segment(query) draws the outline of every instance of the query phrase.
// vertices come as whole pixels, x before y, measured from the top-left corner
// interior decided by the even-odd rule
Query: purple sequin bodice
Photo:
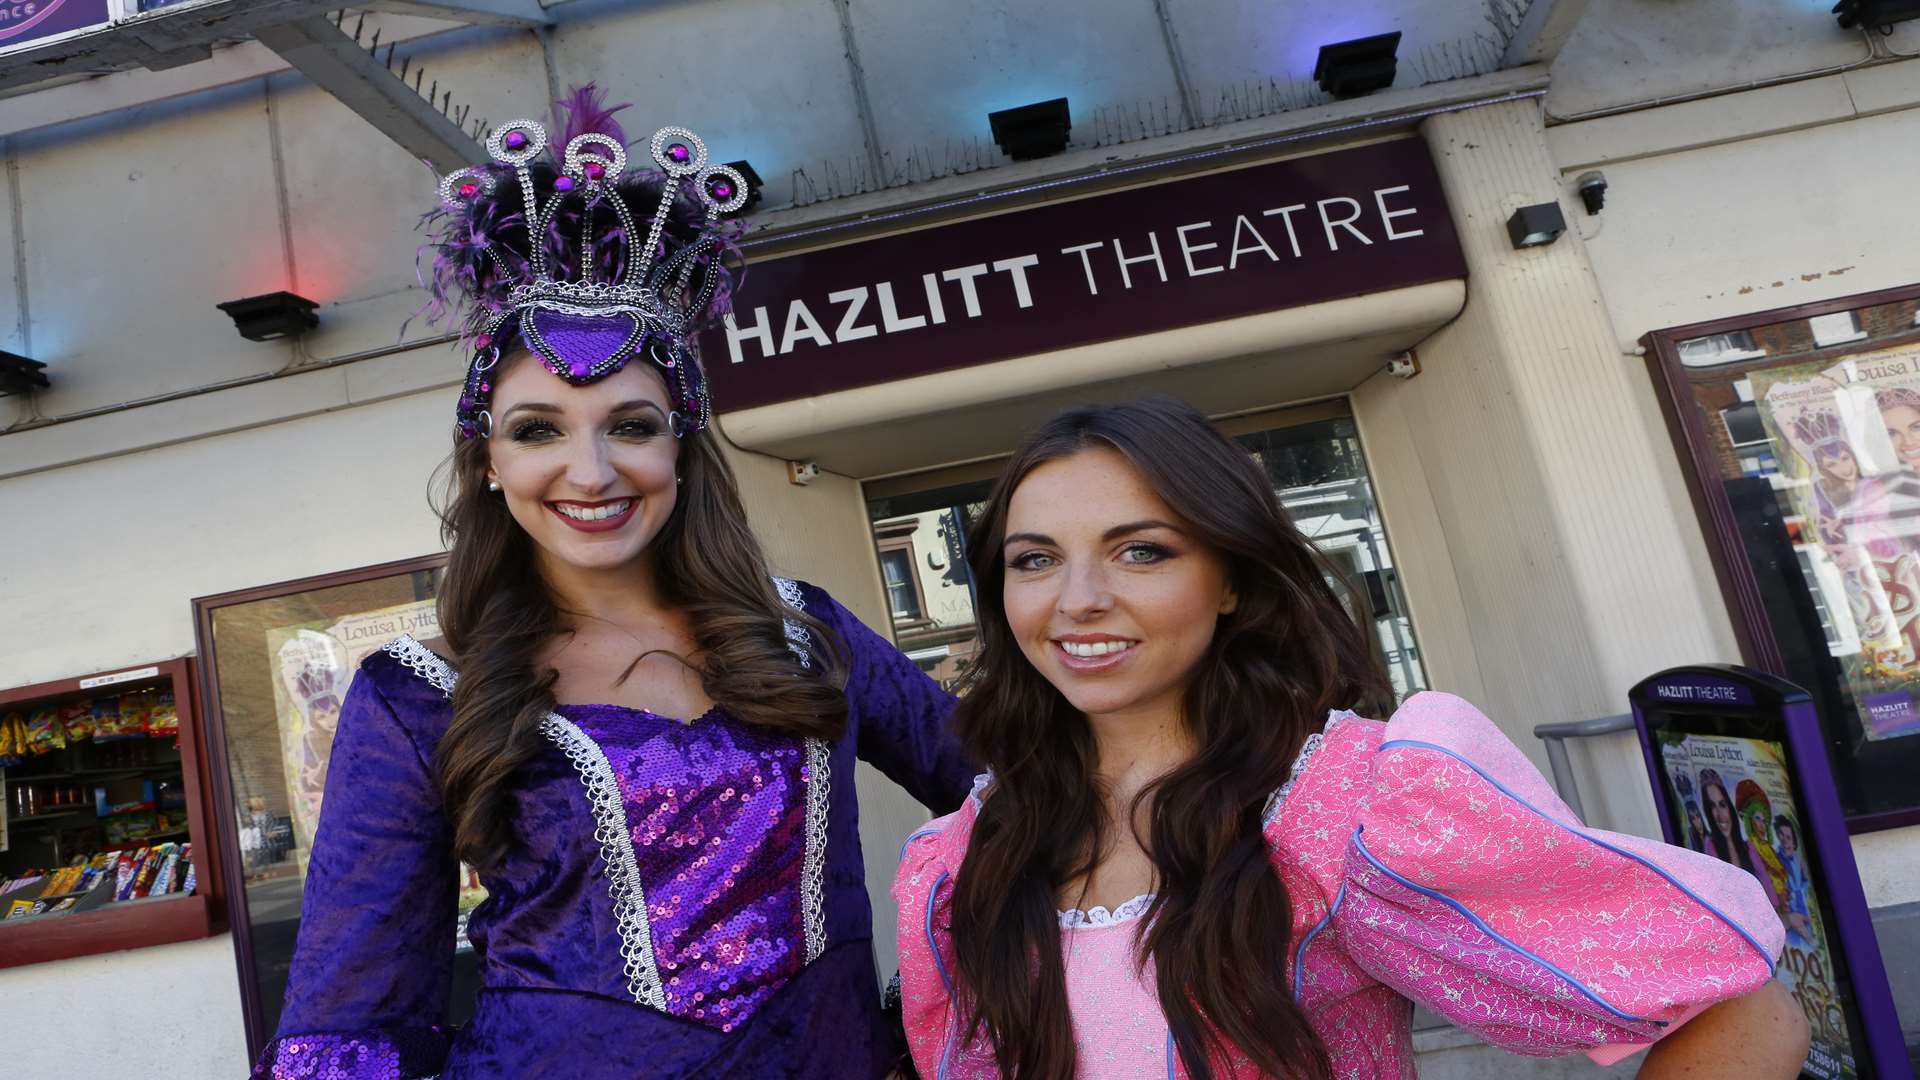
[[[604,755],[616,786],[640,889],[653,963],[663,1011],[729,1032],[804,966],[807,958],[803,895],[808,848],[807,821],[809,791],[822,796],[829,777],[812,775],[805,741],[725,720],[717,709],[692,724],[618,706],[582,704],[557,710],[573,729],[557,738],[589,738]]]

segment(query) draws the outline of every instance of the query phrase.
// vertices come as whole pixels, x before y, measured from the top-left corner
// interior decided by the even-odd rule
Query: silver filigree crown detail
[[[712,410],[690,341],[694,314],[706,310],[719,278],[717,217],[742,208],[750,194],[745,178],[730,166],[710,164],[705,143],[691,131],[679,126],[663,127],[650,138],[650,156],[665,177],[654,214],[643,231],[617,186],[629,163],[626,148],[613,136],[595,131],[577,135],[564,146],[550,197],[540,201],[531,166],[548,149],[548,131],[537,121],[522,118],[500,126],[485,143],[493,161],[510,169],[521,190],[528,235],[527,274],[517,275],[491,245],[487,257],[513,282],[506,307],[494,313],[474,341],[476,353],[461,406],[463,428],[469,435],[490,433],[490,416],[483,416],[491,390],[489,371],[499,358],[498,332],[514,319],[523,338],[555,374],[573,383],[591,382],[615,372],[643,350],[666,375],[676,401],[676,434],[708,426]],[[557,276],[545,240],[568,199],[582,200],[577,280]],[[491,194],[506,179],[494,165],[464,167],[442,179],[439,192],[442,203],[457,210]],[[594,281],[595,212],[611,210],[620,224],[627,255],[618,281]],[[661,243],[673,206],[689,180],[704,207],[707,225],[698,239],[664,255]]]

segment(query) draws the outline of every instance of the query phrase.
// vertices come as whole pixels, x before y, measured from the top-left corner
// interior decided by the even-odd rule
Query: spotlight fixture
[[[1841,0],[1831,9],[1840,26],[1847,29],[1862,28],[1888,31],[1895,23],[1920,18],[1920,0]]]
[[[728,217],[740,216],[751,212],[761,199],[764,182],[746,159],[724,163],[736,171],[747,181],[748,197],[741,207],[727,215]]]
[[[1550,202],[1521,207],[1514,212],[1507,222],[1507,228],[1512,246],[1517,250],[1532,247],[1551,245],[1566,229],[1566,221],[1558,203]]]
[[[11,352],[0,351],[0,391],[9,394],[24,394],[36,388],[46,388],[51,384],[44,372],[45,364]]]
[[[1393,85],[1397,70],[1397,48],[1401,39],[1400,31],[1345,41],[1323,46],[1319,51],[1313,76],[1321,89],[1337,99],[1358,97]]]
[[[1013,160],[1028,160],[1049,156],[1066,149],[1071,126],[1068,98],[1063,97],[990,113],[988,117],[992,136],[996,144]]]
[[[287,291],[277,292],[217,304],[218,308],[232,317],[241,336],[251,341],[266,341],[288,336],[296,336],[318,325],[317,303]]]
[[[1608,183],[1603,173],[1598,170],[1591,170],[1581,174],[1576,180],[1576,188],[1589,215],[1598,214],[1605,204],[1605,199],[1608,189]]]

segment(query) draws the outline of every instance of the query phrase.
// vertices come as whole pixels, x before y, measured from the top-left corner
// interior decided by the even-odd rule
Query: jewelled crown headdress
[[[1802,414],[1793,421],[1792,430],[1794,440],[1813,451],[1831,451],[1842,448],[1850,448],[1850,443],[1838,416],[1832,412],[1816,411]]]
[[[731,276],[723,264],[735,238],[718,216],[742,207],[749,194],[743,177],[729,166],[709,164],[706,146],[691,130],[669,126],[654,133],[648,147],[656,169],[629,176],[625,138],[613,114],[628,106],[604,107],[598,90],[589,85],[558,104],[565,116],[557,156],[542,160],[550,145],[547,129],[534,120],[516,120],[497,128],[486,141],[493,163],[461,169],[440,181],[440,208],[428,215],[434,257],[429,313],[440,317],[459,310],[472,355],[457,415],[466,437],[490,437],[492,376],[504,350],[522,341],[554,375],[580,386],[616,373],[636,356],[646,356],[665,377],[672,406],[669,423],[676,437],[702,429],[711,422],[711,404],[693,340],[699,330],[730,309]]]

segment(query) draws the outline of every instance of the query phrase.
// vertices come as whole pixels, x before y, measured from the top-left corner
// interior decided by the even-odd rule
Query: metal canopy
[[[187,0],[154,10],[126,16],[106,26],[0,56],[0,90],[25,88],[39,83],[137,68],[163,70],[208,58],[214,45],[254,38],[261,29],[322,16],[346,6],[338,0]],[[472,23],[541,26],[549,21],[539,0],[373,0],[353,7]]]
[[[454,111],[449,95],[432,103],[391,68],[393,46],[381,54],[342,29],[337,14],[341,0],[182,0],[171,5],[123,17],[110,24],[0,56],[0,91],[25,91],[42,84],[64,82],[138,68],[164,70],[208,59],[216,46],[255,38],[411,153],[446,171],[484,160],[478,122],[468,126],[464,111]],[[353,9],[487,25],[534,26],[550,22],[540,0],[368,0]]]

